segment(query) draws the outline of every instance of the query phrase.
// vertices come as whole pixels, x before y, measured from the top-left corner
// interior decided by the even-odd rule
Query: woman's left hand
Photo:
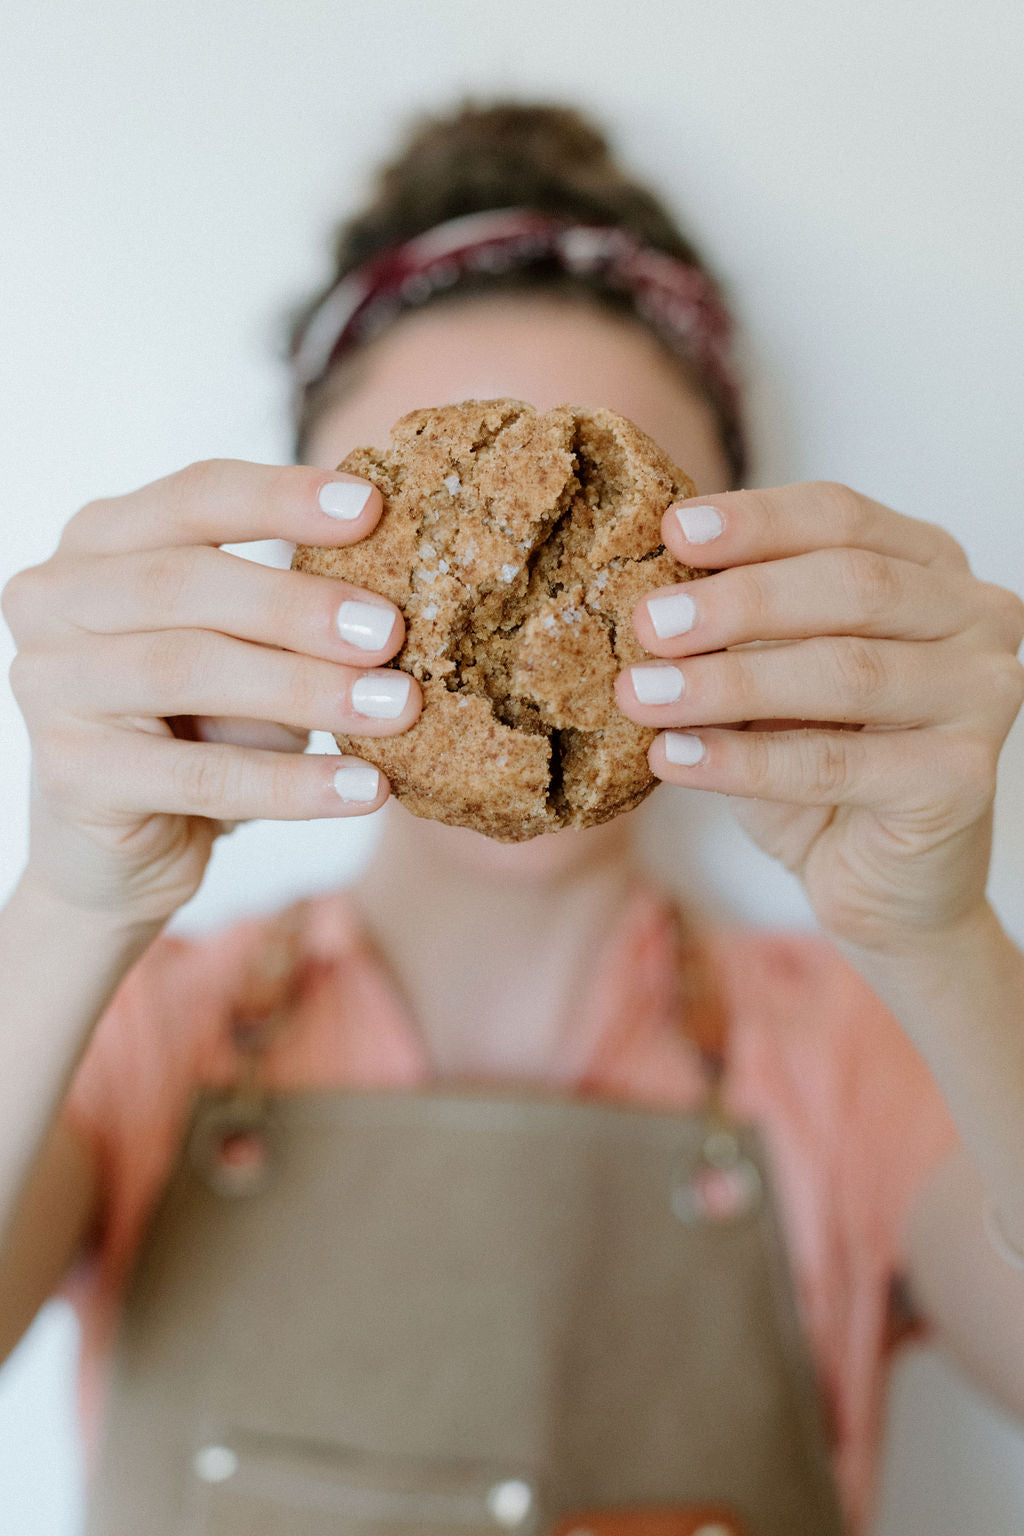
[[[617,701],[632,720],[662,730],[649,751],[653,773],[666,782],[738,796],[738,815],[759,845],[800,876],[819,922],[832,937],[872,950],[910,949],[973,914],[985,901],[997,757],[1024,697],[1024,670],[1015,657],[1024,633],[1024,603],[1009,590],[974,578],[958,542],[938,526],[904,516],[839,484],[814,483],[696,498],[670,507],[663,519],[663,542],[684,564],[713,566],[715,575],[651,592],[637,607],[633,622],[644,649],[663,660],[629,668],[616,680]]]

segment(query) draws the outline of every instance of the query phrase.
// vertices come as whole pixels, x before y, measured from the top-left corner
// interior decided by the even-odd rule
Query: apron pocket
[[[444,1463],[385,1457],[332,1444],[250,1432],[221,1432],[197,1449],[192,1461],[192,1516],[186,1529],[197,1536],[438,1536],[442,1532],[460,1536],[532,1536],[538,1525],[537,1486],[513,1468],[475,1463]]]

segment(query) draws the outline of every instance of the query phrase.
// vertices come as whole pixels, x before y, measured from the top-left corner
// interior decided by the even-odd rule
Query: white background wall
[[[1024,13],[1014,0],[644,0],[629,10],[608,0],[523,0],[504,8],[457,0],[381,0],[361,7],[311,0],[183,0],[173,6],[140,6],[127,0],[49,0],[6,11],[0,35],[0,447],[0,576],[47,556],[67,515],[91,496],[124,491],[202,456],[287,460],[286,382],[276,360],[282,309],[324,275],[326,231],[359,194],[370,165],[410,110],[468,92],[560,95],[594,109],[614,131],[625,153],[683,209],[731,288],[744,326],[761,484],[817,477],[839,478],[907,512],[945,523],[964,543],[979,574],[1024,589],[1020,372],[1024,338],[1021,59]],[[1013,1533],[1024,1527],[1024,1443],[939,1362],[919,1355],[898,1377],[882,1525],[887,1534]],[[78,1472],[68,1394],[74,1334],[66,1311],[51,1306],[0,1379],[0,1536],[69,1536],[77,1529]],[[252,826],[228,841],[186,923],[203,924],[351,874],[373,839],[371,824]],[[791,883],[747,849],[720,807],[679,801],[660,810],[702,846],[704,899],[760,920],[806,920]],[[1014,933],[1024,936],[1024,731],[1018,728],[1006,754],[992,891]],[[12,884],[24,854],[27,752],[16,710],[0,695],[0,892]]]

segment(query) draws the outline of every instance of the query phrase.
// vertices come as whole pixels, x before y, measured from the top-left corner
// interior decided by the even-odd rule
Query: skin
[[[414,406],[483,394],[609,406],[640,422],[698,481],[696,505],[717,507],[723,529],[711,544],[689,545],[675,508],[665,511],[663,540],[682,561],[716,569],[694,589],[695,623],[676,638],[657,637],[644,598],[634,622],[653,665],[679,669],[686,685],[676,704],[640,705],[630,674],[618,678],[615,697],[628,716],[662,731],[651,750],[652,769],[670,784],[728,794],[755,839],[801,878],[824,930],[891,1007],[933,1070],[962,1131],[964,1147],[922,1192],[910,1223],[911,1279],[946,1340],[1003,1401],[1024,1415],[1024,1275],[999,1258],[983,1233],[982,1202],[991,1198],[1007,1238],[1024,1251],[1024,961],[985,902],[996,758],[1024,693],[1016,652],[1024,634],[1024,605],[1005,589],[978,581],[950,535],[834,484],[732,491],[710,413],[656,342],[637,326],[580,305],[536,297],[439,305],[400,321],[369,350],[354,386],[331,405],[311,437],[311,466],[282,468],[221,461],[197,465],[127,496],[92,503],[73,518],[54,557],[9,584],[3,607],[20,649],[13,682],[34,743],[34,780],[30,864],[0,924],[11,1046],[0,1081],[1,1351],[12,1344],[71,1259],[101,1207],[102,1190],[88,1154],[53,1120],[69,1073],[119,979],[198,883],[223,825],[253,816],[336,818],[377,808],[387,792],[359,807],[340,801],[332,783],[338,760],[297,755],[307,728],[385,733],[409,727],[420,704],[415,689],[397,722],[354,720],[350,684],[398,652],[401,621],[378,653],[354,653],[333,627],[340,595],[382,601],[306,574],[267,571],[217,550],[217,544],[272,537],[312,543],[348,543],[367,535],[381,512],[375,493],[352,524],[325,517],[316,494],[352,445],[384,441],[392,420]],[[632,818],[511,848],[394,811],[357,896],[439,1071],[528,1077],[573,1072],[574,1000],[632,877]],[[666,731],[699,738],[704,756],[689,768],[668,761]],[[455,924],[463,937],[458,964],[438,969],[435,955]],[[59,930],[64,961],[59,973],[45,961]]]

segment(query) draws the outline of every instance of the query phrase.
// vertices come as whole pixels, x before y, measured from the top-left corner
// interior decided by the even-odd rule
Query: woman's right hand
[[[381,514],[380,492],[356,477],[313,469],[217,460],[198,463],[129,494],[90,503],[72,518],[53,557],[9,581],[2,606],[19,650],[11,671],[12,688],[27,723],[34,754],[29,876],[67,905],[105,913],[119,923],[161,923],[198,889],[217,833],[248,818],[302,819],[362,815],[381,806],[389,790],[382,775],[356,758],[301,754],[310,730],[372,735],[396,734],[413,724],[423,703],[417,683],[405,673],[382,666],[402,648],[405,622],[386,599],[333,579],[257,565],[218,548],[219,544],[276,538],[307,544],[350,544],[369,534]]]

